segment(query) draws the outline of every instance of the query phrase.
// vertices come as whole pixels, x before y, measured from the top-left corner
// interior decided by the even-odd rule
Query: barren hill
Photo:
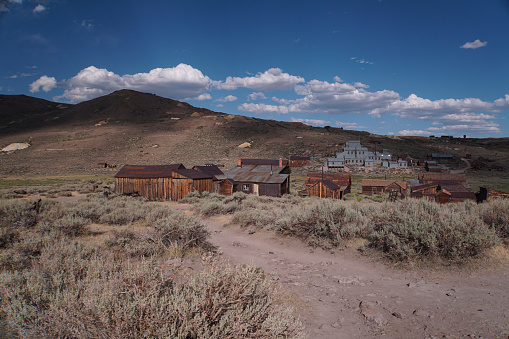
[[[0,148],[15,142],[31,142],[31,147],[7,154],[0,154],[0,176],[92,174],[98,162],[105,162],[119,166],[127,163],[138,164],[164,164],[180,162],[190,166],[214,162],[229,167],[235,165],[237,157],[288,157],[292,155],[304,155],[316,157],[315,164],[319,164],[328,156],[334,155],[347,140],[359,140],[370,149],[386,148],[399,155],[420,158],[433,152],[452,153],[459,164],[463,165],[460,158],[470,153],[474,159],[481,156],[503,165],[507,174],[508,165],[509,139],[470,139],[436,140],[420,137],[392,138],[363,132],[327,127],[313,127],[303,124],[260,119],[222,113],[194,107],[190,104],[130,90],[123,90],[72,106],[24,96],[0,96]],[[237,146],[247,142],[252,146],[243,149]]]

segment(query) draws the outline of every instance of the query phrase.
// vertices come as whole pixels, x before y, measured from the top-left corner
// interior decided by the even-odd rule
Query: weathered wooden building
[[[308,173],[305,182],[305,190],[298,192],[302,196],[313,196],[327,198],[342,199],[344,195],[351,192],[351,178],[350,174],[336,174]]]
[[[436,181],[434,182],[429,182],[424,184],[414,185],[411,188],[410,197],[415,198],[421,198],[426,197],[439,203],[458,202],[470,200],[476,201],[476,195],[467,187],[462,183],[458,181]]]
[[[227,196],[231,195],[233,193],[235,184],[233,180],[227,178],[226,174],[216,165],[212,164],[208,164],[203,166],[194,166],[193,169],[212,176],[213,183],[213,187],[212,192]]]
[[[287,161],[280,158],[279,160],[261,159],[246,159],[238,158],[238,166],[225,173],[233,186],[233,192],[241,191],[248,194],[252,194],[262,196],[272,196],[277,197],[290,193],[290,168]]]
[[[371,196],[379,194],[385,193],[398,192],[401,196],[405,197],[407,194],[407,182],[401,181],[390,180],[368,179],[363,179],[361,183],[362,187],[362,194],[365,195]]]
[[[308,187],[303,191],[299,192],[300,197],[301,196],[318,197],[322,198],[343,199],[343,192],[340,186],[328,180],[324,180],[315,183],[309,187]]]
[[[306,156],[290,156],[290,166],[293,167],[302,167],[306,166],[310,164],[311,158]]]
[[[206,174],[192,169],[187,169],[181,164],[172,164],[170,165],[125,165],[115,176],[115,192],[119,194],[137,194],[151,200],[179,200],[191,192],[196,191],[201,194],[205,191],[211,192],[213,188],[212,176]]]

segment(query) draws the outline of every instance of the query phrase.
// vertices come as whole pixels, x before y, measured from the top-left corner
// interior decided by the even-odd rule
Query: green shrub
[[[404,260],[420,258],[440,258],[455,261],[460,261],[479,254],[485,249],[493,246],[498,242],[498,238],[493,230],[488,228],[470,207],[475,207],[469,203],[446,205],[440,205],[434,202],[421,199],[419,200],[404,200],[396,204],[387,204],[381,213],[373,219],[375,227],[374,232],[369,236],[370,246],[380,249],[387,257],[396,260]]]
[[[481,218],[488,226],[493,228],[501,238],[509,238],[509,200],[490,200],[479,205],[479,213]]]

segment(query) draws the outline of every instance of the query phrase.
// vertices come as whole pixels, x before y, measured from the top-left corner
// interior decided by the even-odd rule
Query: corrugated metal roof
[[[244,165],[241,167],[237,167],[229,171],[225,172],[228,178],[233,180],[236,182],[266,183],[283,183],[289,176],[289,174],[281,174],[277,173],[279,169],[273,167],[272,176],[271,173],[271,166]]]
[[[127,165],[123,166],[120,170],[115,176],[115,178],[137,178],[141,179],[148,178],[163,178],[172,176],[172,172],[178,169],[185,169],[184,165],[180,163],[179,164],[161,165]]]

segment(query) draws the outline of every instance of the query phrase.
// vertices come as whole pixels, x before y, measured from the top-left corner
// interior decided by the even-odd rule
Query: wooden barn
[[[244,159],[238,158],[238,166],[225,173],[233,186],[233,192],[241,191],[248,194],[252,194],[262,196],[270,196],[279,197],[290,192],[290,168],[287,161],[280,158],[279,160],[261,159]]]
[[[308,166],[310,163],[311,158],[306,156],[290,156],[290,166],[293,167],[301,167]]]
[[[398,192],[401,196],[405,197],[407,194],[407,182],[401,181],[389,180],[367,179],[363,179],[361,183],[362,187],[362,194],[365,195],[371,196],[379,194],[385,193]]]
[[[175,201],[181,199],[191,192],[196,191],[201,194],[205,191],[211,192],[213,188],[212,176],[206,174],[192,169],[187,169],[181,164],[172,164],[170,165],[125,165],[115,176],[115,192],[119,194],[137,194],[151,200],[171,200]]]
[[[350,174],[330,174],[312,173],[308,173],[305,183],[306,189],[298,193],[302,196],[314,196],[326,198],[342,199],[344,195],[351,192],[351,178]]]

